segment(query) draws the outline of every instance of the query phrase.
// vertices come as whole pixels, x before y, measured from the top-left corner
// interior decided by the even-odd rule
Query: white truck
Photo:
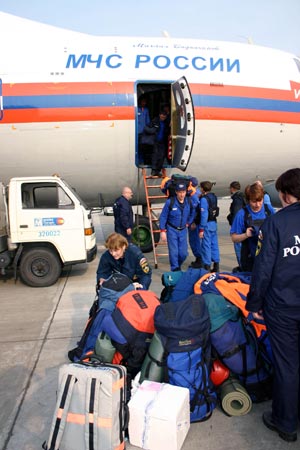
[[[13,268],[15,277],[19,274],[22,281],[29,286],[38,287],[45,287],[54,284],[58,279],[64,266],[93,261],[97,253],[96,240],[91,211],[80,198],[76,192],[62,179],[57,176],[43,176],[41,177],[24,177],[12,178],[6,187],[0,181],[0,271],[2,275],[6,274],[7,269]]]

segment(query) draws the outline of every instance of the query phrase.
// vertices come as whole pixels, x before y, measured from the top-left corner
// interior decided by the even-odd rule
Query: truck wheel
[[[149,221],[148,217],[141,216],[139,215],[135,223],[134,222],[134,227],[132,235],[132,243],[140,247],[141,251],[144,253],[150,252],[153,250],[152,245],[151,233]],[[160,233],[154,233],[154,238],[156,245],[159,241],[160,237]],[[153,226],[154,229],[159,229],[158,225],[154,221]]]
[[[57,255],[49,248],[37,248],[27,249],[23,252],[20,263],[19,268],[21,280],[26,284],[33,287],[45,287],[53,285],[58,279],[61,273],[62,268],[61,263]]]

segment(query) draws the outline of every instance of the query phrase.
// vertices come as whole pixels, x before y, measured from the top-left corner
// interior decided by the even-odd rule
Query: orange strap
[[[238,277],[228,274],[222,274],[222,279],[217,279],[213,282],[220,293],[224,298],[232,303],[239,308],[242,312],[244,316],[247,320],[250,313],[246,309],[246,301],[241,298],[240,294],[246,297],[250,289],[250,285],[242,282]],[[201,286],[202,282],[209,278],[212,274],[208,273],[200,278],[194,285],[194,292],[197,294],[202,294]],[[257,323],[254,319],[250,321],[254,328],[256,333],[257,337],[261,336],[262,331],[266,330],[266,324]],[[233,282],[227,282],[229,281],[235,281]]]

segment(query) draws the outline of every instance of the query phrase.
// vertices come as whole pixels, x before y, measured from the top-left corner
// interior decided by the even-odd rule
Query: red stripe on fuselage
[[[69,82],[67,83],[33,83],[3,84],[2,90],[3,92],[3,96],[18,96],[41,95],[61,95],[84,94],[97,94],[134,93],[134,82]]]
[[[0,123],[10,123],[14,124],[19,123],[54,122],[83,121],[104,121],[127,120],[135,120],[135,114],[134,107],[121,107],[95,107],[73,108],[56,108],[9,110],[4,112],[3,118]]]

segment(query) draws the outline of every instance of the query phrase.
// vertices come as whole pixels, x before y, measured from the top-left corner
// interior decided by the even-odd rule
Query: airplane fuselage
[[[136,191],[138,181],[137,124],[137,103],[141,88],[148,88],[149,96],[155,89],[155,85],[168,87],[176,79],[185,76],[189,84],[194,104],[195,124],[194,145],[187,172],[201,180],[208,179],[216,182],[214,190],[219,195],[228,194],[229,183],[237,178],[243,186],[257,178],[265,182],[275,179],[284,170],[300,164],[300,61],[294,55],[277,50],[247,44],[183,39],[130,37],[97,37],[60,29],[0,13],[0,24],[6,44],[0,50],[1,105],[0,120],[0,147],[1,161],[0,178],[4,183],[14,176],[58,174],[67,180],[90,205],[98,204],[100,192],[107,205],[111,204],[124,185],[129,185]]]

